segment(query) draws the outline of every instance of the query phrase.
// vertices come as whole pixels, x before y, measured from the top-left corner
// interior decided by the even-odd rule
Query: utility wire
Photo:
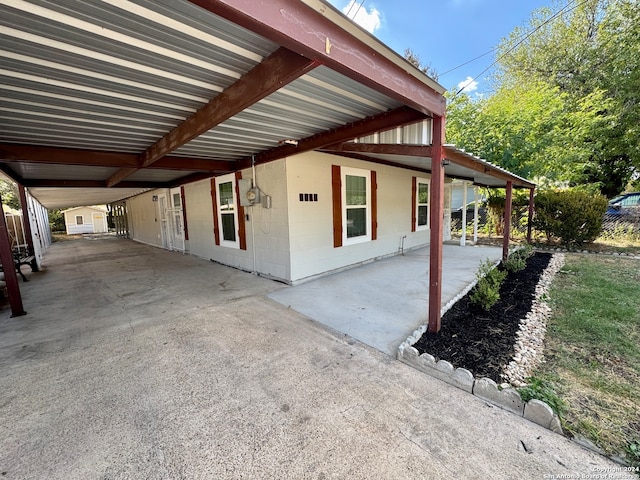
[[[346,16],[352,19],[352,20],[355,19],[355,18],[363,5],[365,1],[366,0],[361,0],[360,4],[356,10],[353,16],[354,17],[349,17],[352,9],[357,3],[357,0],[352,0],[352,2]]]
[[[500,61],[500,60],[513,51],[513,50],[541,28],[562,14],[567,13],[583,5],[591,0],[585,0],[569,9],[569,6],[577,0],[571,0],[568,4],[546,20],[526,34],[510,47],[505,52],[486,68],[475,77],[472,78],[477,78],[481,76]],[[466,84],[456,92],[452,99],[462,92],[469,84]],[[495,51],[495,47],[493,50],[487,53],[487,54]],[[485,54],[480,56],[487,55]],[[469,63],[470,61],[465,63]]]

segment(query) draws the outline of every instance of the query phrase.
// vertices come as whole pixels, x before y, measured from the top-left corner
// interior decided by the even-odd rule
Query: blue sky
[[[548,7],[555,11],[551,0],[365,0],[355,20],[391,48],[401,54],[410,47],[419,57],[423,64],[430,65],[440,74],[439,83],[449,89],[472,77],[478,85],[471,84],[469,89],[479,93],[489,93],[491,87],[485,75],[478,75],[496,59],[492,53],[447,74],[443,73],[491,50],[516,27],[527,25],[532,12],[542,7]],[[332,5],[346,13],[352,7],[349,17],[353,17],[362,0],[328,0]]]

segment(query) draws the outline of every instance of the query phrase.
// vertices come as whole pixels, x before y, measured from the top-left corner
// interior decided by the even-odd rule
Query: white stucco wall
[[[399,252],[404,237],[404,249],[429,244],[429,229],[411,233],[412,176],[429,179],[429,175],[379,164],[314,152],[287,158],[287,172],[291,258],[291,282],[295,282],[327,272]],[[377,171],[377,189],[378,221],[377,240],[335,248],[333,246],[333,231],[331,165],[336,165]],[[318,193],[318,202],[299,202],[299,193]]]
[[[166,190],[154,190],[142,194],[127,200],[127,210],[130,234],[130,238],[143,243],[161,247],[162,241],[157,206],[158,202],[153,202],[153,196]]]

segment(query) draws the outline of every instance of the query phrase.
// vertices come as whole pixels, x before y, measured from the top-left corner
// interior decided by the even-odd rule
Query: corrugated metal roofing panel
[[[184,172],[177,170],[148,169],[138,170],[138,171],[127,177],[127,181],[135,181],[158,182],[167,182],[172,181],[184,176]]]
[[[14,162],[10,164],[10,168],[24,178],[28,180],[46,178],[54,180],[101,180],[107,178],[118,170],[117,168],[107,167],[81,166],[74,166],[72,169],[65,165],[21,162]]]
[[[36,187],[29,189],[29,193],[37,199],[42,204],[49,208],[64,208],[87,204],[91,205],[108,204],[143,193],[150,189],[112,188],[62,188]],[[83,202],[79,204],[79,199]]]
[[[56,139],[51,145],[86,148],[83,137],[92,125],[104,127],[96,140],[105,144],[119,144],[123,151],[142,151],[235,81],[279,46],[187,2],[163,1],[128,1],[78,2],[70,0],[40,0],[32,1],[12,0],[0,2],[0,24],[3,34],[0,46],[0,97],[4,99],[4,109],[12,114],[0,119],[0,128],[19,121],[23,127],[35,126],[24,138],[12,131],[10,141],[49,144],[50,138],[37,128],[38,123],[52,120]],[[133,131],[145,129],[152,135],[133,135]],[[71,133],[76,130],[83,133],[78,136]],[[66,125],[55,125],[56,119]]]
[[[280,142],[290,139],[297,140],[398,107],[399,103],[334,71],[321,66],[226,121],[175,151],[175,155],[206,156],[208,151],[212,157],[234,160],[247,157],[258,151],[276,147]],[[215,142],[208,148],[202,143],[215,138]],[[248,140],[246,145],[239,144],[238,138],[244,138]],[[237,140],[227,143],[226,138],[234,138]]]

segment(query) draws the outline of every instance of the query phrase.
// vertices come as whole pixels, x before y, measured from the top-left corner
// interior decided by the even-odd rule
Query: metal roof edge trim
[[[519,176],[503,168],[474,155],[465,151],[464,149],[458,148],[453,144],[445,144],[443,146],[445,150],[450,150],[454,152],[462,155],[480,164],[494,169],[514,178],[514,179],[526,184],[531,185],[534,189],[537,184],[529,180]]]
[[[374,35],[361,27],[348,17],[332,5],[323,0],[300,0],[300,1],[327,18],[332,22],[348,32],[355,37],[372,47],[387,59],[402,68],[419,80],[425,82],[425,84],[439,93],[443,94],[448,90],[408,61],[397,52],[389,47]]]

